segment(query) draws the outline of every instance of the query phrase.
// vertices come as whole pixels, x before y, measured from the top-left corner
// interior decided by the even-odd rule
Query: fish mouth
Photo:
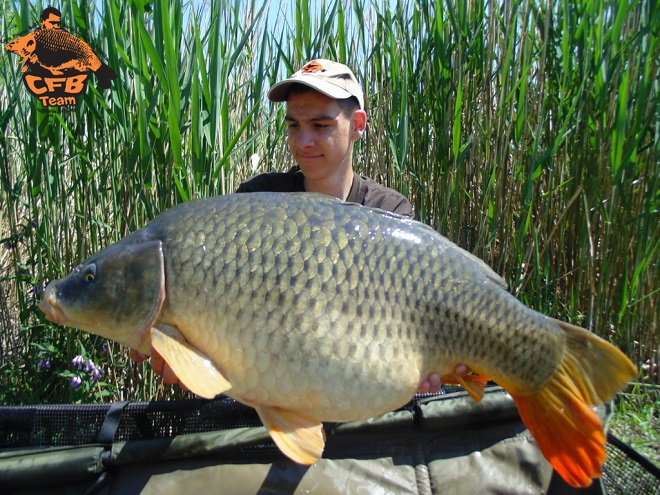
[[[62,324],[66,319],[65,315],[59,306],[55,297],[52,292],[47,290],[43,299],[38,305],[39,309],[44,312],[47,319],[57,324]]]

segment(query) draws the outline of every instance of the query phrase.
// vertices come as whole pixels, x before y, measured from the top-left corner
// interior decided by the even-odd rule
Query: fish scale
[[[48,65],[57,68],[61,65],[73,59],[78,60],[79,66],[89,68],[94,71],[101,67],[102,63],[87,44],[72,34],[62,29],[38,29],[34,31],[34,36],[37,43],[36,50],[43,62],[48,61]]]
[[[320,457],[323,449],[322,421],[348,421],[368,418],[403,406],[429,374],[436,371],[446,383],[461,383],[476,400],[481,399],[486,378],[492,378],[509,391],[544,454],[567,481],[576,486],[586,486],[599,474],[604,456],[603,428],[590,406],[609,399],[636,371],[622,352],[587,331],[547,317],[523,305],[505,290],[505,282],[480,260],[421,223],[389,213],[310,194],[253,193],[190,201],[164,212],[140,230],[82,262],[68,277],[48,285],[41,307],[52,321],[95,332],[144,352],[158,351],[190,390],[207,398],[222,392],[254,407],[279,448],[292,459],[308,465]]]

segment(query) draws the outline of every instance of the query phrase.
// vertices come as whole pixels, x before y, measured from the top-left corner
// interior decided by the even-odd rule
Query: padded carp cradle
[[[186,494],[207,490],[216,493],[372,493],[427,494],[445,493],[660,494],[660,469],[609,434],[603,477],[586,489],[569,488],[542,457],[523,424],[511,399],[500,387],[489,387],[483,401],[477,405],[461,389],[445,388],[441,394],[419,395],[402,409],[372,420],[339,424],[325,424],[327,442],[323,458],[313,466],[301,466],[290,461],[274,446],[254,410],[222,395],[214,400],[186,400],[162,402],[119,402],[115,404],[0,407],[0,489],[7,494],[131,494],[135,493]]]

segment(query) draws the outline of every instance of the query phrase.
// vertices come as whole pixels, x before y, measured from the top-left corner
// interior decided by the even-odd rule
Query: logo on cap
[[[301,69],[302,74],[303,73],[310,73],[323,72],[327,71],[323,67],[318,61],[314,60],[309,62]]]

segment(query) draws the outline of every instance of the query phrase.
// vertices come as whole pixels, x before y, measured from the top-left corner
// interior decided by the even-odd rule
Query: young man
[[[285,173],[266,173],[253,178],[240,185],[237,192],[277,191],[282,192],[315,192],[334,196],[342,200],[391,211],[412,217],[412,206],[403,195],[368,178],[355,173],[353,169],[353,151],[355,142],[363,136],[367,123],[363,91],[351,69],[340,63],[323,59],[318,59],[305,64],[302,69],[272,87],[267,95],[272,102],[286,102],[286,119],[289,147],[297,165]]]
[[[354,143],[364,134],[367,122],[363,92],[352,71],[345,65],[328,60],[320,59],[311,61],[289,78],[276,84],[270,90],[268,96],[272,102],[286,102],[286,120],[288,131],[288,145],[297,164],[287,172],[263,173],[241,184],[237,193],[258,192],[314,192],[333,196],[343,200],[390,211],[412,217],[412,205],[403,195],[354,172],[352,164]],[[154,352],[151,357],[151,364],[154,371],[162,376],[165,383],[175,384],[180,382],[159,354]],[[437,391],[441,384],[437,374],[431,374],[420,386],[420,392]],[[138,362],[145,360],[147,356],[131,350],[131,358]]]

